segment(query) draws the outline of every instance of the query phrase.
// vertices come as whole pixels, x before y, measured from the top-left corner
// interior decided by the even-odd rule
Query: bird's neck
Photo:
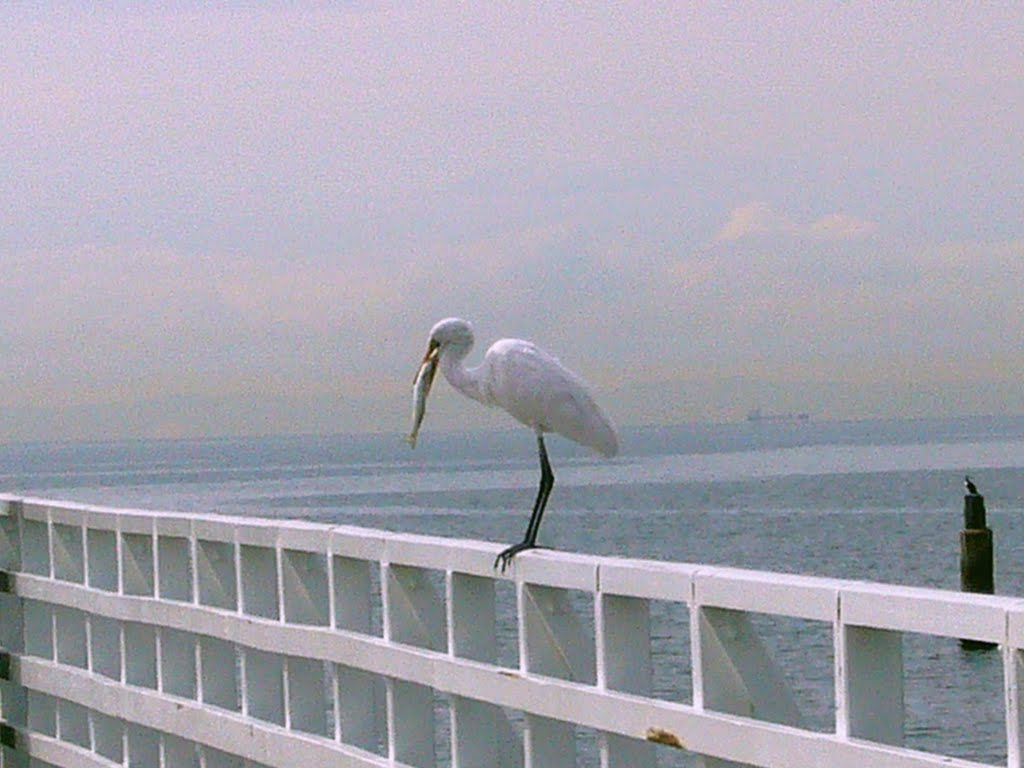
[[[447,347],[441,354],[439,364],[442,372],[446,379],[452,387],[464,395],[480,402],[486,402],[481,387],[480,379],[476,368],[471,369],[466,367],[465,360],[471,348],[471,345]]]

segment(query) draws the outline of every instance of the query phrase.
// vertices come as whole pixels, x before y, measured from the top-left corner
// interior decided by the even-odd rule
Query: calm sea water
[[[548,441],[557,481],[541,531],[541,542],[561,549],[622,556],[723,564],[740,567],[957,589],[964,472],[969,473],[985,495],[996,544],[997,593],[1024,596],[1024,416],[946,420],[857,422],[772,422],[628,429],[622,431],[623,455],[612,461],[596,459],[556,436]],[[0,445],[0,489],[6,492],[141,508],[303,518],[404,531],[509,542],[522,538],[539,475],[533,437],[524,429],[481,434],[424,433],[415,452],[398,436],[281,437],[186,441]],[[1006,746],[1001,697],[1002,668],[997,652],[964,652],[955,641],[906,636],[908,746],[934,749],[992,764],[1005,763]],[[832,641],[829,628],[813,622],[763,619],[764,640],[782,664],[812,728],[832,730]],[[655,657],[669,661],[657,672],[659,691],[689,701],[688,619],[673,606],[654,607]],[[665,753],[664,765],[690,765],[685,757]],[[584,736],[581,756],[591,751]]]

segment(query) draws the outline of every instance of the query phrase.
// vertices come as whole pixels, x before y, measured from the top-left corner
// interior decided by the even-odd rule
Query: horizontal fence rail
[[[1021,768],[1021,677],[1024,666],[1024,600],[707,566],[535,551],[518,556],[504,575],[493,568],[497,544],[290,521],[135,511],[0,495],[0,740],[3,766],[260,768],[306,766],[427,766],[555,768],[587,764],[611,768],[653,768],[683,750],[707,768],[974,767],[989,765],[905,748],[903,635],[910,633],[993,643],[1002,655],[1007,766]],[[832,667],[831,727],[824,731],[807,725],[796,696],[758,628],[759,616],[802,620],[825,628]],[[689,637],[680,659],[668,663],[652,651],[653,607],[667,605],[685,614]],[[689,696],[670,698],[655,683],[666,670],[689,678]],[[593,752],[581,751],[579,733],[592,734]]]

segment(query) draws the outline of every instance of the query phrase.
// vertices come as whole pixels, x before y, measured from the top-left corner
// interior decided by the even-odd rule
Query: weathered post
[[[964,528],[960,533],[960,561],[961,591],[988,594],[994,594],[993,532],[986,526],[986,514],[984,498],[969,480],[964,479],[968,490],[964,498]],[[961,639],[961,646],[970,649],[993,648],[995,644],[979,641]]]

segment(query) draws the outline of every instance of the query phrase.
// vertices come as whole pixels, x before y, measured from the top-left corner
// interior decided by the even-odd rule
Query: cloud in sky
[[[0,327],[0,434],[10,438],[404,429],[411,373],[432,322],[459,313],[475,322],[482,346],[500,335],[523,335],[545,344],[592,380],[619,422],[736,418],[759,390],[836,417],[1024,409],[1008,382],[1021,372],[1021,323],[1012,286],[1020,284],[1024,174],[1024,55],[1019,44],[1024,12],[1009,5],[967,18],[960,10],[753,3],[736,10],[658,3],[637,9],[439,3],[270,5],[260,10],[57,6],[1,8],[0,241],[7,301]],[[433,423],[442,428],[505,422],[440,393]]]
[[[767,203],[759,201],[735,208],[730,214],[728,220],[715,237],[716,242],[733,242],[747,237],[768,236],[782,236],[826,240],[841,240],[865,237],[876,231],[878,225],[865,219],[841,213],[830,213],[805,224],[796,222],[787,216],[772,209]]]

